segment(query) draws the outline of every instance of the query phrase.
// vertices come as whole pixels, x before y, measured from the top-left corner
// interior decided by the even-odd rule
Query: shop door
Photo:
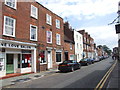
[[[48,51],[48,69],[51,68],[52,64],[51,66],[52,63],[51,56],[51,51]]]
[[[14,55],[12,54],[6,54],[6,72],[7,74],[14,73]]]

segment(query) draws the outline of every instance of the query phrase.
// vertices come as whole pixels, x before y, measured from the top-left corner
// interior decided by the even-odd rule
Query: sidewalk
[[[118,61],[117,64],[111,74],[111,77],[107,86],[107,88],[119,88],[120,90],[120,61]]]
[[[0,80],[0,90],[1,90],[1,88],[9,85],[13,85],[19,82],[28,82],[26,81],[37,79],[45,76],[48,75],[58,72],[58,70],[56,69],[51,69],[48,71],[43,71],[39,73],[34,73],[20,76],[14,77],[9,78]],[[2,86],[1,87],[1,85],[2,85]]]

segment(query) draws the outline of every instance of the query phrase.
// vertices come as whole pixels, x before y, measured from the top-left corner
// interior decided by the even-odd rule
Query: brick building
[[[1,3],[2,11],[2,15],[0,15],[1,16],[0,21],[2,21],[2,28],[0,34],[0,76],[5,76],[6,74],[17,73],[24,73],[40,71],[52,68],[56,68],[58,64],[62,61],[63,61],[63,57],[64,51],[63,53],[64,39],[64,34],[63,23],[63,19],[43,6],[37,2],[36,1],[32,2],[7,2],[7,0],[6,1]]]
[[[88,34],[89,33],[84,31],[86,30],[79,30],[78,32],[82,34],[83,36],[83,51],[84,55],[83,53],[84,58],[94,58],[95,49],[94,48],[94,39]]]
[[[74,60],[75,56],[74,58],[75,54],[75,48],[74,35],[72,28],[71,29],[68,22],[65,22],[64,25],[64,60]]]
[[[39,6],[39,19],[38,23],[39,22],[38,43],[38,60],[40,61],[40,65],[39,66],[39,62],[37,66],[37,71],[41,71],[46,70],[52,68],[56,68],[61,61],[62,63],[64,54],[63,48],[64,44],[64,34],[63,23],[63,19],[59,16],[54,13],[40,4],[38,2]]]
[[[36,54],[37,40],[38,22],[37,24],[38,19],[33,18],[31,11],[31,1],[30,3],[26,3],[18,2],[20,3],[14,2],[10,2],[4,1],[6,2],[2,2],[2,18],[1,17],[0,19],[2,19],[2,29],[0,41],[0,45],[1,49],[0,54],[1,54],[0,61],[1,63],[0,76],[5,76],[6,74],[17,73],[21,73],[36,72]],[[33,34],[30,32],[34,32],[32,31],[35,30],[35,33]],[[24,6],[24,10],[23,8]],[[37,8],[37,5],[36,6]]]

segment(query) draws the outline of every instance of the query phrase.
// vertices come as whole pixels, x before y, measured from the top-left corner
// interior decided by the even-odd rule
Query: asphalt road
[[[82,66],[81,69],[77,70],[73,72],[63,73],[58,73],[60,72],[52,74],[38,79],[29,81],[27,82],[22,83],[22,82],[19,83],[11,86],[5,87],[8,88],[95,88],[105,74],[114,62],[111,58],[110,58],[103,60],[99,62],[97,62],[88,66]]]

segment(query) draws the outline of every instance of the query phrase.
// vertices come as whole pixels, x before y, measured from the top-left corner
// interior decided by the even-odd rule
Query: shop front
[[[7,40],[1,39],[0,42],[0,77],[6,76],[7,74],[22,73],[36,72],[36,44],[22,42]]]

